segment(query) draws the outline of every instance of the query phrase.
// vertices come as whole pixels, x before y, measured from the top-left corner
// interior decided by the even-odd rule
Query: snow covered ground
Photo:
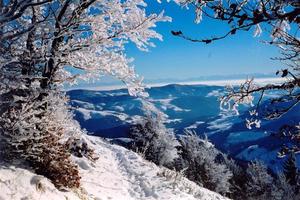
[[[50,181],[43,177],[35,174],[28,170],[17,167],[7,166],[0,163],[0,200],[57,200],[64,199],[75,200],[79,199],[98,200],[153,200],[157,199],[162,200],[191,200],[195,199],[208,200],[220,200],[227,199],[220,195],[198,186],[194,183],[184,178],[179,174],[167,169],[158,167],[154,164],[144,160],[141,156],[131,151],[119,146],[110,144],[97,137],[87,136],[88,139],[100,158],[95,162],[90,161],[85,158],[73,158],[79,164],[82,181],[81,188],[75,191],[67,191],[65,192],[57,190]]]

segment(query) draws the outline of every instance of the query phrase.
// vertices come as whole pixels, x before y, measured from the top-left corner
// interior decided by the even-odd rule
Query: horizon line
[[[156,87],[161,87],[169,85],[197,85],[218,86],[224,86],[228,85],[237,86],[245,82],[246,79],[228,79],[226,80],[216,80],[196,81],[180,81],[176,82],[170,81],[171,82],[151,83],[146,83],[144,84],[146,89]],[[81,90],[102,91],[110,91],[123,89],[127,89],[126,85],[124,84],[117,84],[115,85],[92,86],[82,86],[66,88],[65,87],[64,91]],[[283,81],[282,78],[254,78],[254,82],[261,85],[263,84],[276,83],[280,83]]]

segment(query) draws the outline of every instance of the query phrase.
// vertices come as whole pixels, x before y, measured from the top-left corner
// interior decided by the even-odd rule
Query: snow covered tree
[[[125,44],[129,42],[135,43],[138,49],[146,51],[149,46],[154,46],[150,39],[154,38],[161,39],[161,36],[152,29],[157,21],[170,21],[162,14],[146,14],[145,9],[146,3],[142,0],[22,0],[0,0],[0,135],[3,154],[8,158],[20,157],[27,161],[38,172],[50,178],[57,186],[78,187],[80,178],[78,174],[77,166],[71,162],[70,156],[63,143],[69,134],[81,132],[69,126],[74,124],[67,110],[64,94],[61,92],[62,84],[76,81],[77,78],[88,79],[99,78],[104,75],[110,75],[124,82],[128,87],[129,94],[137,96],[147,96],[143,89],[142,79],[136,74],[130,63],[131,59],[126,57],[125,50]],[[74,73],[70,74],[70,68]]]
[[[145,115],[144,119],[136,125],[131,129],[130,135],[133,139],[133,143],[131,147],[133,149],[137,152],[141,153],[146,159],[151,161],[159,165],[167,166],[168,167],[172,167],[174,161],[178,156],[177,148],[179,145],[174,133],[171,129],[166,128],[163,123],[165,120],[165,115],[157,109],[155,107],[152,103],[145,101],[144,100],[143,104]]]
[[[263,86],[256,84],[253,79],[246,80],[239,88],[229,87],[226,95],[221,98],[221,104],[223,108],[232,109],[238,112],[237,107],[240,104],[248,104],[253,106],[253,111],[251,111],[251,118],[247,120],[247,125],[250,129],[252,125],[259,126],[260,121],[256,117],[260,107],[263,98],[268,91],[281,91],[281,95],[272,99],[269,103],[268,108],[259,113],[266,119],[275,119],[279,118],[299,104],[300,95],[299,91],[300,79],[299,75],[300,49],[299,30],[300,20],[300,5],[298,0],[287,0],[283,1],[273,0],[257,0],[259,1],[243,0],[232,1],[226,0],[174,0],[182,6],[191,6],[195,8],[196,18],[195,22],[200,23],[203,18],[213,19],[221,21],[228,25],[228,30],[222,35],[214,37],[202,39],[194,39],[184,34],[182,30],[176,31],[172,31],[173,35],[184,38],[190,41],[208,44],[231,36],[237,34],[241,31],[248,31],[254,28],[254,37],[260,36],[263,30],[269,33],[272,38],[265,43],[279,47],[282,56],[276,59],[282,61],[285,67],[277,71],[276,74],[281,76],[283,83],[271,83]],[[257,100],[253,97],[257,92],[260,96]]]
[[[297,186],[291,184],[284,174],[280,172],[277,176],[272,176],[268,171],[267,167],[260,161],[254,161],[249,164],[247,169],[244,174],[241,170],[237,173],[233,171],[233,180],[242,180],[242,182],[238,181],[234,188],[233,194],[232,198],[237,199],[235,198],[250,200],[280,200],[299,199],[299,194]],[[237,178],[235,176],[238,174]]]
[[[247,199],[247,196],[245,192],[246,190],[247,179],[245,178],[246,176],[246,171],[244,168],[244,167],[238,165],[235,161],[236,160],[230,159],[228,158],[223,156],[224,159],[223,164],[225,164],[232,173],[232,176],[230,180],[229,181],[231,185],[230,189],[230,193],[228,196],[229,198],[234,199]]]
[[[296,199],[300,199],[299,193],[297,192],[296,187],[291,185],[286,178],[284,174],[279,174],[277,180],[276,178],[275,184],[272,190],[272,194],[271,195],[272,199],[277,200],[285,200]]]
[[[246,172],[247,174],[247,185],[246,189],[247,199],[252,200],[250,199],[261,200],[272,199],[271,195],[273,182],[274,180],[272,176],[268,173],[267,168],[261,161],[255,161],[250,163],[248,167]]]
[[[296,186],[298,184],[298,180],[299,174],[296,162],[296,158],[294,153],[291,153],[287,159],[283,164],[284,174],[287,180],[291,185]]]
[[[179,169],[177,170],[183,169],[186,177],[200,185],[209,189],[215,191],[224,195],[230,193],[230,188],[231,186],[229,181],[232,177],[232,173],[227,166],[217,161],[217,157],[220,153],[211,143],[206,140],[201,139],[194,133],[188,131],[185,135],[181,136],[179,140],[180,144],[180,157],[178,162],[179,164]]]

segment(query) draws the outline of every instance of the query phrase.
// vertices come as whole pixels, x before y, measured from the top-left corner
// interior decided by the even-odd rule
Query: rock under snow
[[[74,158],[75,162],[79,165],[81,177],[81,188],[76,190],[64,192],[57,190],[49,180],[42,176],[37,175],[29,170],[17,167],[1,165],[0,170],[0,200],[57,200],[67,200],[86,199],[91,200],[152,200],[191,200],[195,199],[208,200],[223,200],[227,199],[216,193],[210,191],[199,186],[183,177],[179,174],[167,169],[159,167],[152,163],[145,160],[137,154],[120,146],[110,144],[102,139],[95,137],[87,136],[86,140],[89,140],[99,157],[97,161],[93,162],[85,158]]]

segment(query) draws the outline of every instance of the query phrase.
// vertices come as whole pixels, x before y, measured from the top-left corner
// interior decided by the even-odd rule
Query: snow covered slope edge
[[[116,145],[112,145],[98,137],[86,136],[100,158],[94,163],[84,158],[73,158],[77,162],[80,168],[81,180],[82,185],[80,190],[74,191],[64,192],[57,190],[50,181],[41,176],[36,175],[28,170],[16,167],[1,165],[0,170],[0,200],[13,199],[45,199],[49,200],[70,199],[74,200],[78,199],[111,200],[153,200],[157,199],[162,200],[191,200],[195,199],[208,200],[225,200],[226,198],[199,186],[183,177],[179,174],[167,169],[158,167],[154,164],[144,160],[141,156],[131,151]]]

